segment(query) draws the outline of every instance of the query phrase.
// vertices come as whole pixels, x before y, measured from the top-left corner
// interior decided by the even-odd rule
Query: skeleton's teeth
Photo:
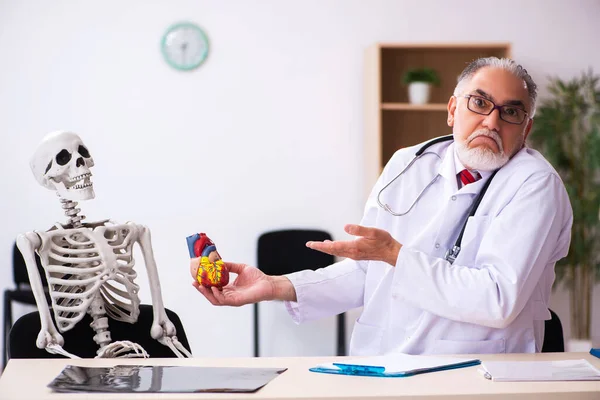
[[[86,173],[81,175],[80,175],[69,179],[70,182],[75,182],[91,176],[91,173]]]
[[[81,184],[78,184],[70,187],[70,189],[84,189],[84,188],[92,186],[92,183],[85,183]]]
[[[90,181],[90,177],[93,175],[90,173],[86,173],[70,178],[69,179],[69,183],[66,187],[70,190],[78,190],[87,188],[92,186],[92,183]]]

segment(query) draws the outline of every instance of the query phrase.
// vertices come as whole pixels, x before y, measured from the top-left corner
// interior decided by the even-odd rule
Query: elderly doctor
[[[256,268],[242,264],[226,264],[238,277],[221,291],[194,285],[212,304],[237,306],[265,300],[283,300],[294,320],[300,322],[333,315],[358,307],[364,307],[351,336],[350,355],[375,355],[393,351],[416,354],[540,352],[544,336],[544,321],[550,318],[548,306],[556,261],[566,256],[569,248],[572,212],[568,196],[559,175],[538,152],[527,147],[525,141],[532,127],[536,96],[536,85],[526,70],[509,59],[484,58],[473,61],[460,75],[453,96],[449,99],[447,124],[454,129],[451,137],[398,150],[385,167],[368,200],[361,225],[346,225],[345,231],[356,238],[351,241],[308,242],[309,248],[346,258],[318,271],[307,270],[280,277],[266,275]],[[473,203],[480,203],[473,214]]]

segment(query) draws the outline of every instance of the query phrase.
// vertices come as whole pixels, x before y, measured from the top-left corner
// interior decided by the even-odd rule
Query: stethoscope
[[[377,196],[377,204],[393,216],[403,216],[409,213],[427,190],[436,182],[440,175],[438,174],[432,179],[418,195],[407,210],[403,212],[394,212],[388,204],[382,203],[380,199],[382,192],[407,171],[417,160],[426,155],[434,155],[441,160],[441,158],[436,152],[425,152],[428,148],[435,144],[447,141],[453,140],[453,134],[436,138],[426,143],[415,153],[415,157],[406,165],[406,167],[380,190]],[[464,222],[459,235],[453,247],[446,252],[445,259],[452,264],[458,256],[461,249],[461,245],[462,239],[469,217],[474,216],[479,205],[493,178],[498,170],[495,170],[481,189],[474,201]]]

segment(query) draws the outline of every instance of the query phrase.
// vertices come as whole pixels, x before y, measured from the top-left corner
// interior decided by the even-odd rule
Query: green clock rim
[[[187,71],[195,69],[202,65],[206,59],[209,51],[210,45],[208,38],[204,31],[197,24],[190,22],[179,22],[170,26],[164,34],[161,43],[161,52],[166,62],[173,68],[183,71]],[[169,33],[180,28],[191,28],[199,32],[206,45],[206,47],[201,56],[200,60],[196,63],[189,66],[182,66],[178,65],[171,61],[166,51],[166,39]]]

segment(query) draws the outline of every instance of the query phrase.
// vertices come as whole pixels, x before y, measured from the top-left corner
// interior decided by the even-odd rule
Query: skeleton
[[[138,318],[140,301],[138,294],[139,287],[134,281],[137,275],[132,254],[133,244],[137,242],[141,249],[148,274],[153,308],[153,322],[150,333],[152,337],[171,349],[178,357],[192,357],[191,353],[177,340],[175,327],[166,314],[163,304],[157,268],[152,249],[150,232],[147,227],[130,222],[119,224],[110,220],[88,223],[83,223],[84,216],[79,214],[76,201],[93,199],[95,195],[91,180],[94,161],[80,137],[73,133],[60,131],[48,134],[37,149],[29,164],[37,181],[47,188],[56,191],[68,220],[66,224],[56,224],[45,232],[36,231],[18,235],[17,245],[23,255],[41,319],[41,328],[36,341],[37,347],[54,354],[59,354],[72,358],[80,358],[63,349],[64,340],[60,332],[67,332],[88,313],[94,319],[90,325],[96,333],[93,339],[99,346],[96,358],[125,357],[148,357],[147,353],[139,344],[128,341],[112,342],[107,317],[135,324]],[[47,279],[56,327],[53,323],[35,261],[35,251],[39,255]]]

